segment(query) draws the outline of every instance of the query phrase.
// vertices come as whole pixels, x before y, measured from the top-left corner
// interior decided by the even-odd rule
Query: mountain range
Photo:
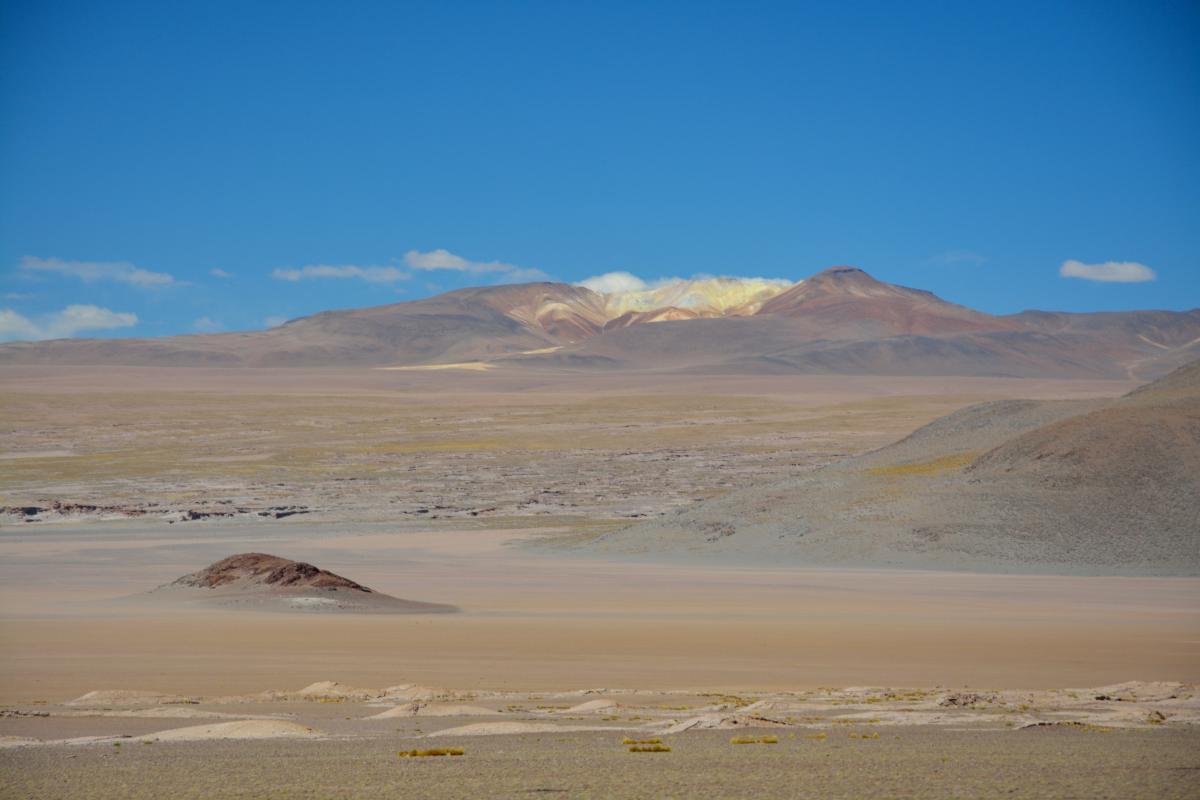
[[[663,370],[692,372],[809,373],[1107,378],[1153,378],[1200,357],[1200,310],[1081,313],[1030,311],[1000,317],[950,303],[929,292],[881,282],[857,267],[833,267],[795,283],[759,279],[713,278],[672,282],[644,290],[601,292],[582,286],[550,282],[466,288],[415,301],[314,314],[265,331],[148,338],[58,340],[0,345],[0,364],[275,367],[412,367],[442,365],[535,370]]]

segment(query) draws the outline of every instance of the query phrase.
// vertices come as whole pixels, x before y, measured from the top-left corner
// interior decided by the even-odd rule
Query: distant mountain
[[[1200,355],[1200,309],[1187,312],[1148,311],[1084,314],[1030,311],[1008,316],[994,316],[945,301],[928,292],[884,283],[853,267],[834,267],[794,284],[760,279],[712,278],[606,293],[575,285],[545,283],[469,288],[402,304],[318,313],[267,331],[138,339],[75,339],[0,345],[0,364],[84,364],[253,367],[402,366],[487,362],[493,366],[542,370],[679,370],[705,372],[795,372],[863,374],[1129,378],[1157,376]]]
[[[820,338],[839,339],[879,338],[906,335],[937,335],[987,331],[1017,330],[1023,327],[1018,323],[949,303],[928,292],[884,283],[854,267],[833,267],[797,284],[763,304],[759,314],[782,316],[804,321]]]
[[[1200,365],[1199,361],[1114,401],[999,401],[970,407],[938,420],[889,447],[775,484],[731,492],[663,517],[610,533],[586,545],[599,551],[713,559],[726,563],[785,563],[849,567],[894,567],[1056,573],[1200,575]]]
[[[421,300],[367,308],[324,312],[291,321],[279,327],[260,332],[192,335],[146,339],[73,339],[0,345],[0,363],[110,364],[144,366],[255,366],[270,367],[381,366],[471,361],[561,345],[598,334],[607,319],[603,297],[581,287],[550,282],[457,290]]]

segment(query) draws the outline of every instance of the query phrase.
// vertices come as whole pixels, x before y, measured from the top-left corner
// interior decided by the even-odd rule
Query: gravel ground
[[[386,737],[374,740],[238,742],[104,746],[30,748],[0,753],[0,796],[7,798],[315,798],[586,797],[859,798],[863,797],[1194,798],[1200,793],[1200,731],[1183,729],[1098,733],[1080,729],[1004,731],[910,729],[884,732],[880,739],[853,739],[834,729],[825,740],[781,737],[776,745],[732,745],[729,731],[695,732],[667,738],[671,753],[629,753],[617,733],[575,733],[420,740]],[[429,746],[465,748],[462,757],[400,759],[397,750]]]

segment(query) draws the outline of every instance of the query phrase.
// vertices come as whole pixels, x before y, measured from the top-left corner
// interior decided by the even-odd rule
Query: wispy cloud
[[[31,318],[9,309],[0,309],[0,341],[21,340],[39,340],[70,337],[82,331],[114,329],[134,326],[138,321],[136,314],[114,311],[93,305],[69,305],[60,311]]]
[[[1077,278],[1095,281],[1129,283],[1153,281],[1157,276],[1153,269],[1138,262],[1107,262],[1095,264],[1088,264],[1075,260],[1067,260],[1060,266],[1059,275],[1065,278]]]
[[[222,323],[207,316],[202,316],[194,321],[192,326],[195,331],[202,333],[213,333],[223,331],[225,326]]]
[[[220,268],[213,268],[208,271],[211,276],[224,279],[233,277],[233,273]]]
[[[540,269],[522,267],[498,261],[481,262],[469,260],[443,249],[424,252],[411,250],[404,254],[404,263],[414,270],[429,271],[440,270],[460,272],[476,275],[489,274],[501,274],[506,280],[514,282],[543,280],[550,277]]]
[[[8,292],[4,294],[4,299],[12,301],[16,301],[32,299],[35,296],[31,293],[12,292]]]
[[[469,260],[443,249],[428,252],[408,251],[403,258],[404,267],[393,265],[311,265],[294,268],[276,268],[270,274],[277,279],[292,281],[312,279],[356,279],[379,284],[395,283],[413,278],[415,272],[453,272],[474,276],[496,276],[500,282],[515,282],[543,280],[549,276],[541,270],[521,267],[497,261],[483,262]]]
[[[743,276],[715,275],[704,273],[693,274],[690,278],[668,277],[645,280],[627,271],[615,271],[587,278],[575,284],[603,294],[618,294],[655,291],[669,287],[696,282],[716,281],[734,282],[759,288],[792,286],[793,281],[786,279]]]
[[[391,283],[410,278],[411,274],[395,267],[387,266],[323,265],[310,265],[297,268],[280,268],[272,271],[272,277],[290,281],[299,281],[309,279],[359,279],[372,283]]]
[[[288,317],[281,315],[270,315],[265,318],[262,323],[265,328],[274,328],[282,326],[288,321]]]
[[[50,273],[77,278],[87,282],[109,280],[142,288],[162,287],[176,283],[175,277],[167,273],[156,272],[140,268],[128,262],[88,262],[26,256],[20,261],[20,269],[33,273]]]

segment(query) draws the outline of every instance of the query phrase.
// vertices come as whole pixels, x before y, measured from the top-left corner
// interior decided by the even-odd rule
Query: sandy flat
[[[505,736],[523,734],[551,733],[555,734],[602,730],[614,730],[611,726],[603,728],[594,726],[562,725],[551,723],[513,721],[511,722],[494,722],[476,723],[439,730],[427,735],[438,737],[462,737]]]
[[[282,720],[246,720],[241,721],[207,724],[161,731],[147,736],[151,740],[163,742],[189,742],[193,741],[294,738],[310,739],[321,738],[324,734],[310,727],[294,722]]]
[[[530,531],[388,532],[311,524],[275,529],[272,549],[330,565],[383,591],[455,601],[465,609],[458,617],[375,619],[204,612],[164,614],[107,603],[131,586],[150,586],[185,571],[183,562],[205,564],[244,528],[214,526],[206,544],[181,528],[178,548],[158,525],[86,526],[80,548],[50,546],[54,537],[69,541],[75,531],[62,527],[1,539],[0,700],[69,699],[101,686],[179,693],[234,694],[287,685],[302,686],[335,675],[346,684],[387,687],[405,681],[431,686],[568,689],[592,686],[659,688],[799,688],[823,685],[964,685],[1007,688],[1104,685],[1131,679],[1200,681],[1200,579],[1103,578],[785,569],[738,569],[539,556],[510,545]],[[77,568],[80,557],[114,566],[105,570]],[[76,592],[60,592],[53,581],[78,582]]]

